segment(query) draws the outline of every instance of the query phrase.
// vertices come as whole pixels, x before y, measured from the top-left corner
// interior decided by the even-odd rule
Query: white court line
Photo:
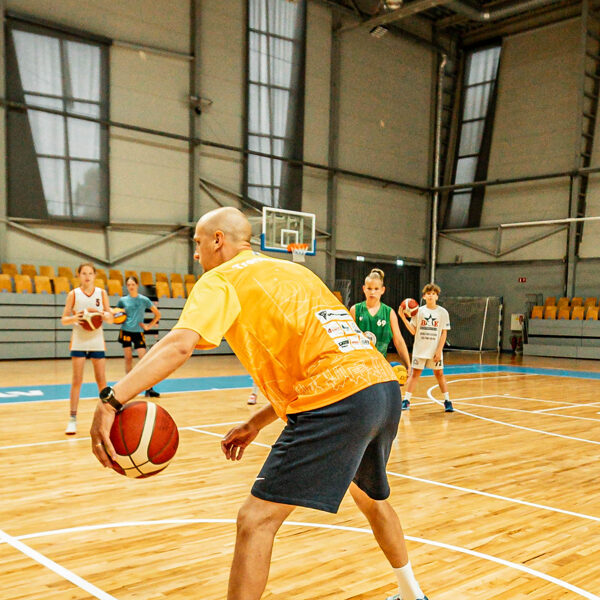
[[[596,445],[600,445],[600,441],[595,441],[546,431],[522,426],[497,420],[485,417],[455,408],[454,412],[493,423],[517,429],[565,439]],[[442,402],[437,400],[432,394],[432,390],[439,386],[436,384],[427,390],[428,396],[436,403],[441,406],[443,406]],[[458,382],[472,380],[470,379],[449,380],[447,384]],[[489,378],[495,378],[495,376]]]
[[[474,494],[500,500],[553,512],[564,514],[597,522],[600,522],[600,517],[593,516],[553,507],[530,502],[510,497],[507,497],[473,489],[435,481],[389,471],[386,471],[388,475],[420,482]]]
[[[532,415],[533,414],[544,416],[544,415],[562,418],[568,418],[578,420],[587,420],[596,422],[600,422],[600,419],[585,417],[581,417],[569,415],[549,413],[550,412],[536,411],[498,406],[494,406],[465,402],[465,400],[469,400],[471,398],[463,399],[460,398],[452,400],[455,402],[465,404],[469,406],[492,409],[502,411],[520,412]],[[558,408],[554,409],[545,409],[548,410],[561,410]]]
[[[566,401],[561,401],[542,399],[538,398],[522,397],[513,395],[509,393],[499,394],[499,396],[506,396],[515,399],[538,402],[552,403],[556,404],[565,405],[569,404],[573,406],[581,406],[577,403],[570,403]]]
[[[11,536],[2,530],[0,530],[0,542],[6,543],[27,556],[85,591],[94,597],[100,600],[116,600],[116,598],[93,585],[84,579],[58,564],[20,541],[20,538]]]
[[[572,404],[565,406],[558,407],[553,409],[539,409],[533,412],[539,413],[542,413],[546,411],[553,410],[563,410],[588,406],[598,406],[600,403],[598,402],[592,402],[590,403]],[[564,405],[566,403],[560,403]]]
[[[55,440],[40,442],[4,446],[0,447],[0,451],[5,450],[30,447],[70,443],[85,441],[90,441],[91,437],[79,437],[75,438],[67,438],[59,440]],[[194,430],[194,427],[203,427],[201,428],[211,427],[228,426],[242,423],[242,421],[237,421],[233,422],[217,423],[196,426],[190,426],[177,428],[179,431]]]
[[[466,548],[423,538],[405,535],[407,540],[448,550],[468,555],[493,562],[522,572],[556,585],[589,600],[600,600],[600,597],[577,586],[526,566]],[[235,524],[235,519],[173,519],[167,520],[109,523],[103,525],[83,526],[24,535],[14,539],[27,539],[55,535],[70,534],[78,532],[125,527],[191,524],[213,524],[217,523],[230,524]],[[284,521],[283,526],[295,526],[319,529],[339,530],[357,533],[365,533],[372,534],[371,529],[345,526],[305,522]]]
[[[577,517],[598,522],[600,522],[600,517],[593,516],[530,502],[521,500],[515,498],[502,496],[469,488],[462,487],[454,485],[402,474],[390,471],[386,471],[388,475],[407,479],[456,490],[483,496],[523,505]],[[212,436],[219,436],[214,432],[203,431],[197,427],[192,430]],[[250,444],[270,449],[270,445],[254,441]]]

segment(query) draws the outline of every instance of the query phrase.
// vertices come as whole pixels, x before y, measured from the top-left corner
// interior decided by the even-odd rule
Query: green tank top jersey
[[[391,307],[381,302],[378,312],[374,315],[371,315],[366,305],[365,301],[355,305],[355,318],[358,326],[376,346],[377,350],[386,356],[388,346],[393,337],[390,321],[390,317]]]

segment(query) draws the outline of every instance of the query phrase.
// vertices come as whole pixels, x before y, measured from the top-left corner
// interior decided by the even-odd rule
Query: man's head
[[[194,237],[195,247],[194,259],[199,261],[205,271],[212,269],[231,259],[243,250],[251,249],[250,243],[251,235],[251,225],[243,213],[234,207],[224,207],[209,212],[202,216],[197,224]]]

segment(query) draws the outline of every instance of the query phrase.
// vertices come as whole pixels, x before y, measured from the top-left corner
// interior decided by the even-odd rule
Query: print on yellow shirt
[[[314,273],[296,263],[275,259],[250,251],[243,251],[231,260],[204,274],[194,286],[175,328],[191,329],[201,336],[200,349],[218,346],[223,336],[280,416],[314,409],[334,403],[371,385],[396,379],[392,368],[359,329],[349,313]]]

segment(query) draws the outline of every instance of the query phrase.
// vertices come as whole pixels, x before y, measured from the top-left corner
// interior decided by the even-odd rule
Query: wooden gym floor
[[[600,367],[597,362],[446,353],[447,381],[457,412],[446,415],[437,402],[442,397],[433,377],[422,377],[409,411],[404,413],[388,468],[392,491],[391,501],[401,516],[415,573],[430,600],[551,600],[600,597],[600,501],[597,460],[600,443]],[[171,412],[181,430],[179,452],[165,472],[146,480],[130,480],[100,467],[91,453],[88,431],[95,400],[81,400],[77,436],[65,438],[68,400],[36,401],[36,395],[11,397],[10,389],[70,383],[70,360],[0,362],[0,463],[3,501],[0,505],[0,597],[4,600],[155,599],[224,600],[234,541],[236,513],[282,425],[277,422],[264,430],[240,463],[227,463],[220,453],[219,439],[234,422],[243,421],[254,408],[246,405],[248,388],[163,394],[159,402]],[[382,600],[396,590],[393,573],[368,531],[366,521],[347,496],[337,516],[298,508],[276,537],[270,578],[263,598],[271,600]],[[194,357],[176,374],[177,378],[243,375],[244,371],[233,356]],[[107,360],[108,380],[122,376],[122,360]],[[88,364],[85,381],[94,381]]]

